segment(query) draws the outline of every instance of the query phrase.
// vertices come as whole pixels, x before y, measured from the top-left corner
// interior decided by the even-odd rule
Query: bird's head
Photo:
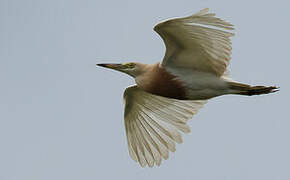
[[[116,64],[97,64],[95,65],[99,66],[116,70],[127,74],[135,78],[143,72],[146,66],[147,65],[139,63],[133,62],[128,62],[130,63]]]

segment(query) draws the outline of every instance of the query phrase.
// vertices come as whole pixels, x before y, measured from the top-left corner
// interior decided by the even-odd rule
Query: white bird
[[[208,9],[204,9],[188,17],[172,19],[156,25],[154,29],[162,38],[166,46],[166,52],[162,62],[151,65],[136,63],[114,64],[97,64],[97,65],[109,68],[123,72],[135,78],[136,85],[128,88],[124,91],[125,113],[125,124],[129,153],[132,159],[140,163],[142,167],[146,166],[153,167],[155,164],[160,166],[162,158],[167,159],[170,151],[175,152],[175,143],[181,143],[182,139],[180,131],[186,133],[190,132],[190,128],[186,123],[209,99],[218,96],[227,94],[252,95],[257,95],[275,92],[278,90],[276,86],[252,86],[236,82],[227,77],[225,72],[230,59],[231,49],[231,44],[230,37],[235,35],[229,31],[233,30],[233,25],[218,18],[212,13],[208,13]]]

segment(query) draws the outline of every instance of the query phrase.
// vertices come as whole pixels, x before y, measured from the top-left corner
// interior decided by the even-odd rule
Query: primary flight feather
[[[124,93],[125,110],[124,114],[126,134],[129,152],[131,158],[139,163],[143,167],[147,165],[152,168],[155,164],[160,166],[162,159],[168,159],[169,151],[174,152],[176,143],[182,143],[181,132],[188,133],[190,129],[186,122],[211,98],[227,94],[252,95],[268,94],[279,90],[274,86],[251,86],[246,84],[235,82],[226,76],[226,69],[230,59],[231,51],[231,41],[233,25],[223,20],[218,18],[212,13],[208,13],[208,9],[204,9],[188,17],[172,19],[158,24],[153,28],[162,38],[166,47],[166,52],[162,62],[150,65],[139,63],[111,64],[96,64],[103,67],[109,68],[123,72],[135,78],[136,85],[127,88]]]

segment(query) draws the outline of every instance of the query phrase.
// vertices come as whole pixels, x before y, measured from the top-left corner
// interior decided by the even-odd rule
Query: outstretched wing
[[[132,159],[140,163],[143,168],[147,163],[150,168],[155,164],[159,166],[161,162],[162,158],[167,159],[168,157],[169,151],[174,152],[175,150],[175,142],[181,143],[182,139],[180,131],[186,133],[190,132],[190,127],[185,123],[207,102],[203,100],[195,101],[178,100],[159,96],[148,93],[140,89],[136,86],[131,86],[126,89],[124,93],[125,111],[125,124],[129,153]]]
[[[218,18],[212,13],[208,13],[208,9],[204,9],[199,12],[188,17],[169,20],[161,23],[155,26],[154,29],[162,38],[166,47],[166,52],[162,64],[165,67],[175,68],[182,67],[191,68],[195,70],[207,72],[220,76],[224,73],[229,62],[231,53],[231,44],[230,37],[234,35],[234,34],[223,30],[233,30],[233,25]]]

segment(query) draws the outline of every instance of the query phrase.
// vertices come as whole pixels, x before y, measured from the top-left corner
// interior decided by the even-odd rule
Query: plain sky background
[[[65,180],[134,179],[140,180],[157,179],[234,180],[290,180],[290,141],[289,94],[290,90],[289,73],[290,63],[289,48],[290,16],[289,1],[242,0],[238,1],[214,0],[167,1],[147,0],[140,1],[132,0],[111,1],[89,0],[76,1],[72,0],[0,0],[0,180]],[[192,14],[208,6],[211,11],[235,25],[236,35],[233,39],[233,54],[230,69],[232,79],[255,85],[276,85],[281,87],[281,91],[270,95],[247,97],[229,95],[213,99],[189,122],[192,132],[184,136],[184,143],[177,146],[177,151],[170,154],[169,160],[163,161],[160,167],[142,169],[138,164],[131,160],[128,154],[123,117],[122,95],[125,88],[135,82],[129,76],[101,68],[96,68],[95,63],[138,61],[146,63],[152,63],[162,60],[165,48],[161,39],[152,29],[155,24],[164,19]]]

